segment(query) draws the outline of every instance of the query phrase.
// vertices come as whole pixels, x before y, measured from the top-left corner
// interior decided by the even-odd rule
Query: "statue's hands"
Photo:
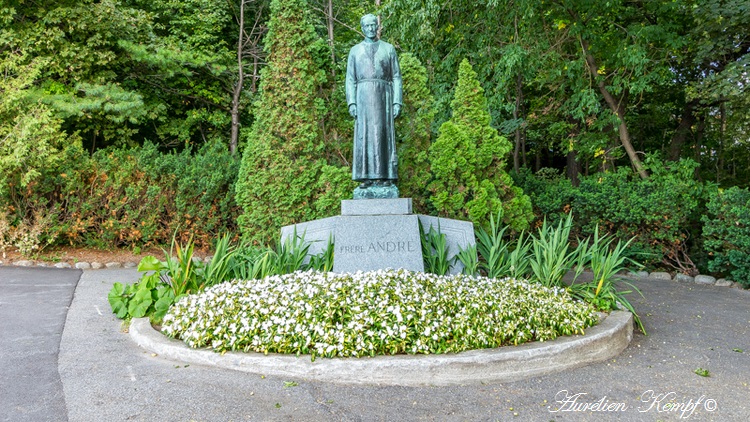
[[[349,113],[352,117],[356,118],[357,114],[357,108],[356,104],[353,104],[349,105]]]
[[[393,106],[393,110],[394,118],[398,117],[400,115],[401,105],[399,104],[394,104]]]

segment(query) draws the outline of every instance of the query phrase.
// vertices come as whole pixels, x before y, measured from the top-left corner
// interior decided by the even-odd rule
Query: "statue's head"
[[[376,16],[372,14],[367,14],[362,17],[360,21],[362,31],[366,38],[371,39],[375,39],[377,35],[378,25],[378,20]]]

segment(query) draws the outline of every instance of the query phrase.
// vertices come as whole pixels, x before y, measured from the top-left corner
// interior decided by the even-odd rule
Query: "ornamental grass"
[[[181,339],[191,347],[209,347],[219,352],[231,350],[262,353],[309,354],[313,360],[317,357],[354,357],[403,354],[455,353],[468,350],[514,345],[530,341],[550,340],[562,335],[583,334],[585,329],[597,323],[596,313],[590,305],[573,300],[563,288],[550,288],[513,279],[494,279],[461,275],[445,276],[401,270],[388,270],[347,274],[311,271],[272,276],[259,280],[225,282],[181,299],[169,311],[163,320],[162,331],[168,336]]]

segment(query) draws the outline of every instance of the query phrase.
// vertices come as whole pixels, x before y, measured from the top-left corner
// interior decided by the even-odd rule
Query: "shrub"
[[[454,353],[466,350],[501,346],[537,340],[549,340],[561,335],[575,334],[596,323],[597,318],[589,306],[574,301],[562,290],[545,288],[509,279],[499,280],[461,276],[439,276],[401,270],[346,274],[301,272],[254,281],[225,283],[213,287],[198,295],[191,295],[176,303],[164,318],[163,333],[181,339],[192,347],[210,346],[218,351],[236,350],[272,353],[309,354],[313,357],[352,357],[410,353]]]
[[[573,235],[580,238],[592,236],[596,228],[625,242],[631,238],[635,238],[629,248],[630,253],[639,251],[638,259],[652,267],[667,266],[688,273],[698,272],[687,251],[699,234],[700,215],[704,207],[706,192],[712,188],[694,180],[693,174],[697,164],[689,160],[666,164],[650,156],[645,162],[651,173],[650,179],[641,179],[628,168],[622,168],[612,173],[601,173],[583,177],[578,188],[573,187],[567,179],[544,171],[539,177],[523,172],[516,180],[532,199],[538,219],[542,220],[545,216],[554,223],[572,211],[577,217],[572,230]]]
[[[750,191],[746,188],[733,187],[725,190],[718,190],[710,196],[708,204],[708,214],[702,218],[705,251],[710,255],[709,267],[710,271],[731,275],[734,280],[740,283],[746,288],[750,288]]]
[[[163,153],[152,143],[136,148],[109,148],[97,151],[92,157],[75,142],[64,148],[58,164],[45,168],[36,183],[23,190],[12,184],[10,194],[0,197],[0,202],[14,212],[7,217],[11,227],[17,231],[40,221],[48,223],[37,239],[41,246],[58,236],[58,241],[74,245],[109,247],[132,245],[167,244],[174,234],[183,242],[192,236],[198,246],[207,247],[219,232],[235,232],[235,219],[238,213],[233,194],[239,163],[229,153],[226,147],[217,143],[210,143],[195,151],[189,148],[179,152]],[[42,221],[35,216],[44,211]]]
[[[399,61],[403,82],[404,104],[396,124],[398,140],[399,180],[398,185],[401,197],[412,197],[415,213],[422,213],[429,214],[427,187],[431,179],[430,166],[428,155],[432,134],[431,129],[435,117],[434,100],[427,85],[428,83],[427,71],[415,56],[408,53],[400,54]]]
[[[457,85],[451,107],[453,116],[440,127],[439,136],[429,149],[429,159],[434,181],[429,184],[430,201],[441,216],[481,222],[502,208],[505,220],[515,231],[526,229],[533,216],[530,200],[518,187],[514,187],[512,179],[504,170],[504,160],[511,148],[510,142],[489,125],[491,120],[483,90],[469,62],[465,59],[460,65]]]
[[[335,214],[339,205],[337,201],[352,191],[355,184],[350,180],[346,184],[342,180],[346,170],[331,165],[326,161],[320,121],[326,106],[317,96],[318,88],[325,78],[317,59],[320,49],[326,47],[317,35],[311,22],[306,1],[302,0],[275,1],[271,2],[271,16],[266,40],[267,64],[261,72],[260,99],[255,106],[255,119],[246,142],[236,189],[236,200],[243,210],[238,222],[244,238],[259,245],[267,244],[276,236],[282,226]]]

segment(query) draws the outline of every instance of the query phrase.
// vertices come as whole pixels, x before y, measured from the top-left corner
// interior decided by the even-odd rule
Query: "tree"
[[[68,136],[61,128],[61,121],[53,116],[52,111],[45,105],[35,100],[30,90],[42,71],[49,63],[41,58],[27,62],[25,56],[12,52],[0,61],[0,198],[8,198],[13,190],[23,190],[35,184],[45,169],[54,168],[61,159],[61,151],[67,144],[81,141],[75,136]]]
[[[236,189],[236,201],[244,210],[238,221],[244,237],[258,243],[266,243],[276,237],[281,226],[334,214],[340,198],[353,187],[348,169],[329,165],[321,153],[325,148],[322,142],[320,119],[325,110],[324,104],[317,96],[318,88],[326,77],[319,64],[320,55],[326,56],[328,51],[325,43],[316,35],[308,14],[305,0],[274,0],[271,4],[271,15],[266,41],[267,65],[261,71],[260,98],[256,106],[255,119],[246,143]]]
[[[430,201],[438,212],[445,217],[469,219],[476,222],[483,222],[502,208],[505,221],[515,230],[526,229],[533,216],[529,199],[512,181],[504,169],[506,156],[512,148],[510,142],[490,126],[490,115],[487,109],[487,101],[476,74],[467,60],[463,60],[459,68],[457,85],[451,106],[452,112],[451,119],[441,125],[438,138],[429,149],[429,159],[434,178],[429,188],[432,194]]]
[[[428,213],[427,204],[428,191],[426,189],[431,177],[428,155],[431,139],[431,127],[435,116],[434,99],[427,86],[427,71],[415,56],[409,53],[400,54],[399,61],[403,83],[403,92],[404,104],[399,118],[396,124],[397,128],[396,133],[398,139],[399,179],[400,196],[413,198],[414,208],[417,212]]]

